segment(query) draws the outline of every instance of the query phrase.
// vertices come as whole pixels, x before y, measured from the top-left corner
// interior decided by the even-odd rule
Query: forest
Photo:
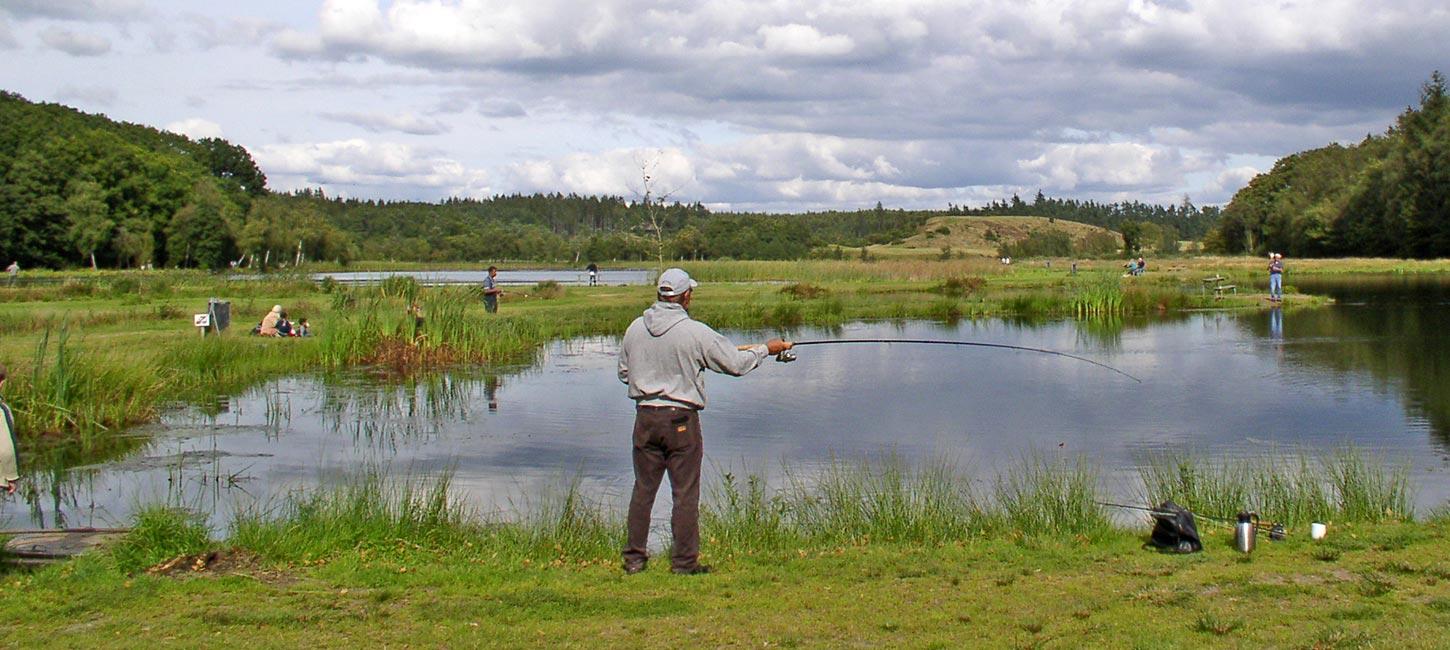
[[[1285,157],[1237,192],[1205,239],[1206,249],[1230,254],[1279,252],[1298,257],[1361,257],[1440,258],[1450,256],[1450,111],[1444,76],[1436,71],[1421,88],[1419,106],[1406,108],[1384,135],[1371,135],[1354,145],[1334,144]]]
[[[1122,232],[1131,250],[1145,244],[1163,250],[1177,240],[1203,240],[1206,250],[1230,254],[1281,252],[1296,256],[1373,256],[1426,258],[1450,256],[1450,109],[1443,75],[1435,71],[1421,89],[1419,106],[1408,107],[1387,131],[1351,145],[1334,144],[1285,157],[1240,190],[1226,207],[1196,207],[1186,195],[1179,205],[1162,206],[1134,201],[1111,203],[1052,198],[1039,191],[1030,202],[1015,196],[979,207],[948,204],[945,211],[874,209],[796,214],[713,213],[700,204],[666,203],[614,196],[544,194],[445,199],[437,203],[330,197],[317,188],[277,194],[267,189],[265,176],[245,148],[217,138],[194,139],[143,125],[118,122],[57,104],[33,103],[16,94],[0,92],[0,258],[30,268],[170,266],[220,268],[233,264],[259,268],[316,259],[344,263],[356,259],[443,262],[495,260],[798,259],[850,247],[889,243],[911,235],[931,216],[1038,216],[1097,225]]]

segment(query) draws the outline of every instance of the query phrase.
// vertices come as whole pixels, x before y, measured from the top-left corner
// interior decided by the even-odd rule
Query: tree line
[[[218,268],[249,257],[275,258],[346,259],[355,249],[349,238],[312,209],[284,204],[266,190],[266,178],[245,148],[218,138],[193,139],[147,126],[114,121],[57,104],[29,102],[16,93],[0,92],[0,260],[15,261],[25,267],[59,268],[78,265],[123,267],[156,266]]]
[[[1285,157],[1237,192],[1204,242],[1207,249],[1228,253],[1261,254],[1272,251],[1303,257],[1356,256],[1431,258],[1450,256],[1450,109],[1444,76],[1437,70],[1421,87],[1419,106],[1407,108],[1383,135],[1371,135],[1354,145],[1335,144]]]
[[[448,199],[435,203],[330,197],[317,188],[277,194],[267,189],[265,176],[244,148],[215,137],[196,140],[143,125],[117,122],[57,104],[33,103],[16,94],[0,92],[0,261],[17,260],[23,267],[144,266],[224,268],[230,265],[263,268],[306,260],[345,262],[355,259],[446,262],[496,260],[587,261],[674,259],[799,259],[846,247],[891,243],[910,236],[941,211],[886,209],[879,202],[873,209],[792,214],[712,212],[701,204],[560,193]],[[1040,192],[1030,204],[1016,196],[975,209],[949,205],[946,215],[1033,215],[1079,221],[1122,230],[1132,249],[1201,236],[1217,216],[1216,208],[1197,208],[1186,199],[1178,206],[1157,206],[1137,202],[1105,204],[1048,198]],[[1030,247],[1056,251],[1062,242],[1043,240]]]

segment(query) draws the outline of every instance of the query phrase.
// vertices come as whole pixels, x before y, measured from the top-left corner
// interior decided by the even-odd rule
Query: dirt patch
[[[215,550],[197,554],[181,555],[146,569],[147,574],[174,578],[236,576],[249,577],[270,584],[286,583],[295,580],[290,574],[279,571],[267,569],[259,557],[253,553],[240,549]]]

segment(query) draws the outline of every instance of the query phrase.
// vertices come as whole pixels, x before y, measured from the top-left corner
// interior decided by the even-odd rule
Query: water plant
[[[1227,519],[1242,511],[1255,511],[1265,518],[1294,525],[1317,521],[1381,522],[1412,519],[1413,515],[1407,468],[1389,468],[1380,460],[1359,449],[1347,447],[1325,454],[1305,452],[1213,461],[1192,454],[1168,452],[1149,454],[1138,462],[1146,501],[1155,504],[1169,499],[1204,515]]]

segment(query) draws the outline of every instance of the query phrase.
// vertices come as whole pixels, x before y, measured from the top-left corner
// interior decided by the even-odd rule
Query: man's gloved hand
[[[768,350],[768,354],[772,355],[776,355],[785,350],[791,349],[793,347],[793,343],[782,340],[783,339],[775,338],[767,341],[765,344]]]

